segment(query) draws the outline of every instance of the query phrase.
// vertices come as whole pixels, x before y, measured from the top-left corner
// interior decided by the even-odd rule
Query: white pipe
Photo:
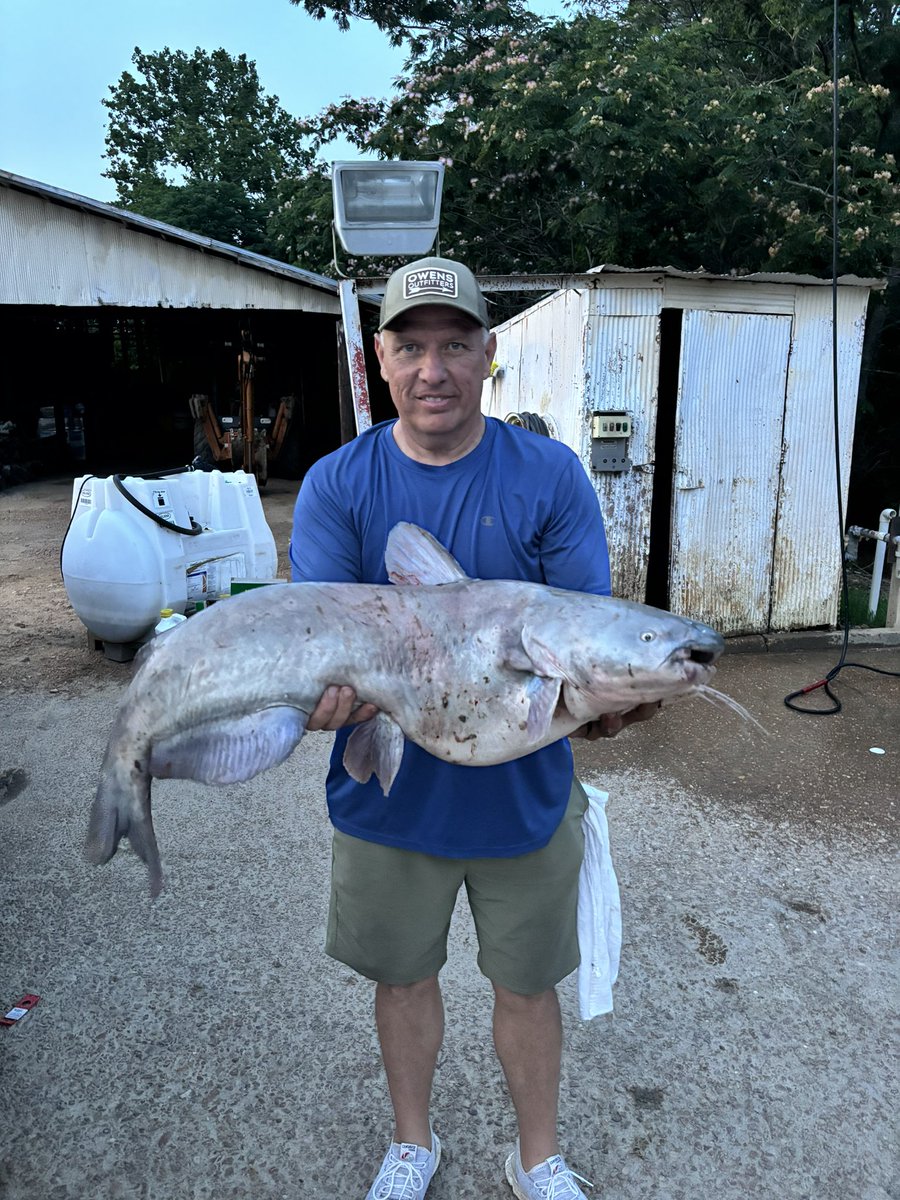
[[[871,620],[875,616],[880,598],[886,550],[887,534],[890,522],[897,514],[896,510],[887,508],[881,511],[878,531],[879,537],[876,543],[868,605],[868,615]]]

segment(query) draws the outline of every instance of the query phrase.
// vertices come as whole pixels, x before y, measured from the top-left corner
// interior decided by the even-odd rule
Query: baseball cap
[[[464,265],[453,260],[437,257],[427,257],[405,265],[394,271],[388,279],[381,306],[378,329],[382,330],[408,311],[424,305],[443,305],[460,310],[486,329],[490,328],[486,302],[473,273]]]

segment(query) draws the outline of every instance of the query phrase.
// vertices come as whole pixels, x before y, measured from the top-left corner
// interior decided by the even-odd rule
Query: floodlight
[[[444,164],[437,162],[386,161],[382,162],[335,162],[332,166],[334,229],[346,253],[363,256],[421,256],[428,253],[435,241],[438,232]]]

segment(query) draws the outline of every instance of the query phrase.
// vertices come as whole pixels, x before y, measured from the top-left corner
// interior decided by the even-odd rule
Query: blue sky
[[[233,55],[243,53],[255,60],[263,90],[278,96],[283,107],[297,118],[310,115],[344,95],[381,97],[390,93],[393,79],[400,73],[404,54],[368,23],[359,22],[342,34],[330,18],[319,23],[285,0],[0,0],[0,168],[103,201],[114,200],[114,186],[102,177],[106,111],[100,102],[124,70],[133,70],[131,56],[135,45],[147,52],[167,47],[192,52],[197,46],[210,51],[222,46]],[[532,7],[543,12],[561,11],[561,0],[541,0]],[[336,158],[347,152],[338,146]]]

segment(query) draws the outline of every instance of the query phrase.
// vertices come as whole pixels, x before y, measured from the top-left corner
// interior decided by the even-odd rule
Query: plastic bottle
[[[158,636],[173,628],[177,625],[186,620],[185,616],[175,612],[170,608],[163,608],[160,613],[160,620],[156,625],[154,631],[154,636]]]

